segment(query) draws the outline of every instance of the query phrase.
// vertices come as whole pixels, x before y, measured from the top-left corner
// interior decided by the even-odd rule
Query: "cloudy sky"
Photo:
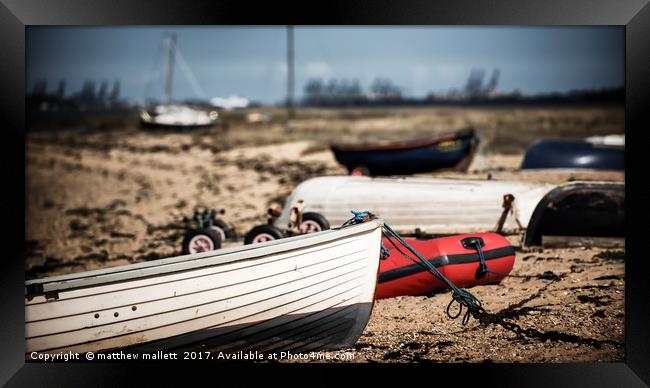
[[[358,80],[366,90],[375,77],[389,78],[403,89],[406,95],[416,97],[463,87],[472,68],[484,68],[488,77],[495,67],[501,71],[498,89],[503,92],[519,89],[526,93],[533,93],[624,86],[624,28],[618,27],[361,27],[295,27],[296,95],[301,96],[305,82],[310,78]],[[30,91],[36,80],[45,78],[52,92],[60,79],[66,79],[66,94],[78,91],[85,80],[108,81],[120,80],[122,96],[134,100],[162,96],[163,51],[161,43],[164,32],[176,32],[178,48],[182,58],[175,67],[173,94],[176,99],[238,95],[265,103],[278,103],[286,97],[286,69],[287,31],[285,27],[27,27],[27,86]]]

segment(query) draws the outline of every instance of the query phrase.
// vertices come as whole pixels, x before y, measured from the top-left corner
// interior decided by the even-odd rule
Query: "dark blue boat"
[[[537,205],[528,224],[524,238],[524,244],[528,246],[539,246],[543,244],[543,236],[552,236],[609,237],[621,238],[625,237],[625,184],[617,182],[576,182],[556,187],[544,196]]]
[[[558,140],[542,140],[536,142],[529,147],[524,157],[521,168],[524,169],[551,169],[558,168],[581,169],[618,170],[625,170],[625,164],[624,145],[615,145],[599,144],[586,141]]]
[[[404,175],[427,172],[444,169],[467,170],[478,145],[478,138],[473,128],[466,128],[453,133],[429,138],[397,143],[365,145],[332,145],[331,148],[337,161],[346,166],[352,175],[361,174],[374,176],[389,175]]]

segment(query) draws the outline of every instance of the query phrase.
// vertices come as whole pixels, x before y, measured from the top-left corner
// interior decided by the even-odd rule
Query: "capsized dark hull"
[[[576,182],[560,186],[548,193],[537,205],[529,222],[524,239],[524,244],[530,246],[537,246],[542,245],[543,236],[608,237],[625,238],[625,183],[585,182]]]
[[[558,168],[581,169],[618,170],[625,170],[625,163],[624,146],[616,145],[595,144],[587,141],[542,140],[535,143],[528,148],[521,166],[522,169],[549,169]]]
[[[332,145],[331,148],[338,162],[346,166],[350,172],[356,168],[361,167],[366,168],[371,176],[394,175],[404,175],[427,172],[443,169],[453,169],[466,170],[470,163],[477,146],[478,142],[475,132],[471,127],[451,134],[406,142],[381,145]]]

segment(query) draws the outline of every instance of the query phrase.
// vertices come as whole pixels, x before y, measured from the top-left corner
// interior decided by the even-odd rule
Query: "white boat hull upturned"
[[[412,233],[419,229],[421,233],[440,234],[483,232],[494,229],[503,211],[503,195],[514,194],[513,216],[507,216],[503,229],[505,233],[517,233],[525,229],[539,201],[556,186],[555,185],[521,182],[463,180],[459,179],[419,177],[398,177],[376,178],[357,176],[333,176],[309,179],[297,186],[287,199],[282,214],[275,222],[276,227],[284,227],[289,220],[289,210],[298,200],[304,200],[304,212],[319,212],[332,224],[340,224],[350,217],[350,210],[369,210],[381,217],[396,230],[406,234]]]
[[[358,339],[369,319],[374,297],[380,255],[381,221],[372,221],[362,224],[274,241],[94,271],[34,280],[26,282],[26,358],[33,352],[98,352],[121,348],[136,351],[183,349],[222,351],[304,351],[330,349],[350,346]]]

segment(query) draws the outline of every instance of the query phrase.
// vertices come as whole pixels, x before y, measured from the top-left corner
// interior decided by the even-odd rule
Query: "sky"
[[[463,87],[472,69],[483,68],[487,79],[495,68],[500,70],[498,90],[506,93],[518,89],[527,94],[624,86],[624,29],[619,27],[347,27],[298,27],[294,28],[295,74],[295,94],[299,99],[309,78],[358,80],[366,91],[376,77],[388,78],[402,89],[406,96],[417,97]],[[287,97],[287,29],[283,26],[253,27],[180,27],[176,26],[108,27],[28,27],[27,31],[27,87],[30,92],[36,80],[46,78],[49,91],[54,92],[60,79],[66,79],[66,95],[80,90],[84,80],[107,81],[111,86],[116,79],[121,82],[121,97],[136,100],[163,97],[163,60],[162,37],[165,32],[176,32],[178,50],[183,60],[176,60],[173,89],[173,99],[225,97],[235,95],[268,104],[279,103]]]

